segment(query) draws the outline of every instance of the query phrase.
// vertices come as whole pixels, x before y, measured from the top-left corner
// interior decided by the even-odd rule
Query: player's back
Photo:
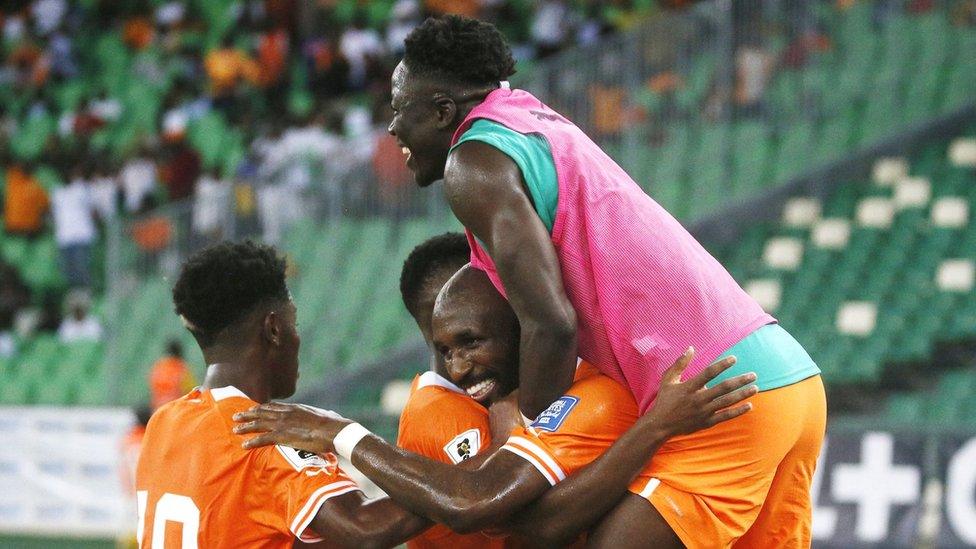
[[[305,531],[321,505],[328,498],[357,489],[356,485],[341,473],[334,460],[327,460],[310,453],[279,446],[250,450],[241,448],[242,437],[232,434],[232,415],[256,404],[233,386],[206,391],[194,390],[187,395],[160,408],[149,422],[136,474],[139,520],[138,534],[142,548],[183,547],[291,547],[296,535],[310,542],[318,538],[312,531]]]

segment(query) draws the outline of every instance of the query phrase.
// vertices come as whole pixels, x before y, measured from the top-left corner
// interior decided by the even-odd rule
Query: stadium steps
[[[746,230],[740,242],[714,251],[738,281],[780,320],[808,349],[823,371],[827,385],[879,388],[887,383],[886,375],[904,365],[931,362],[936,348],[943,343],[976,341],[976,293],[971,275],[976,258],[976,225],[971,219],[976,203],[976,171],[973,166],[956,166],[947,157],[946,143],[925,148],[913,157],[910,172],[885,178],[876,170],[877,180],[852,181],[838,185],[824,203],[800,195],[787,202],[780,222],[759,224]],[[931,413],[930,421],[959,419],[950,410],[969,409],[974,376],[967,370],[959,374],[947,374],[939,394],[947,403]],[[912,395],[893,395],[888,409],[906,408],[903,412],[892,412],[892,418],[914,417]]]

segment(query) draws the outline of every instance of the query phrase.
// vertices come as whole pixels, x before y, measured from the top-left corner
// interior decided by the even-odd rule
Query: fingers
[[[739,375],[724,381],[710,388],[701,391],[701,395],[706,401],[711,401],[723,395],[755,382],[757,378],[755,373],[750,372],[745,374]]]
[[[750,385],[723,395],[713,400],[705,409],[711,412],[718,411],[724,409],[739,403],[753,396],[758,392],[758,388],[754,385]]]
[[[278,443],[275,433],[264,433],[253,438],[246,440],[242,445],[243,448],[248,449],[274,445]]]
[[[712,363],[701,372],[686,382],[691,390],[697,390],[702,388],[709,382],[736,363],[736,357],[730,356]]]
[[[734,408],[728,408],[712,415],[706,422],[706,426],[710,427],[718,424],[738,417],[748,412],[752,409],[752,403],[746,403]]]
[[[258,419],[236,425],[233,429],[234,434],[245,434],[271,431],[273,428],[270,421]]]
[[[238,422],[242,422],[258,420],[271,420],[281,418],[281,411],[264,408],[263,405],[241,412],[235,413],[233,417],[234,421]]]
[[[680,381],[681,376],[691,362],[695,355],[695,351],[693,347],[688,347],[684,353],[665,371],[662,380],[663,383],[676,383]]]

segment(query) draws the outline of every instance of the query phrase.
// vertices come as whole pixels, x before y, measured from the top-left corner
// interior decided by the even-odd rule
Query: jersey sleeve
[[[401,415],[397,444],[404,449],[444,463],[457,464],[478,454],[491,444],[488,416],[484,408],[466,396],[440,390],[435,387],[423,387],[414,392],[410,397]]]
[[[320,542],[322,538],[308,528],[321,507],[327,500],[359,489],[355,482],[346,475],[338,466],[337,458],[330,454],[323,457],[310,452],[279,445],[266,449],[264,478],[268,480],[274,503],[294,536],[306,542]]]
[[[509,451],[528,461],[553,485],[587,465],[598,457],[637,420],[638,413],[636,403],[628,390],[603,374],[575,382],[567,394],[558,399],[537,417],[531,426],[516,428],[502,449]]]

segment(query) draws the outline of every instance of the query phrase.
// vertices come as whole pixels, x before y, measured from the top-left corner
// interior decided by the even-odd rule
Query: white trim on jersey
[[[241,397],[250,400],[248,396],[234,386],[225,386],[227,387],[214,388],[210,390],[212,397],[214,401],[220,401],[232,397]]]
[[[553,485],[560,481],[565,479],[567,475],[562,468],[551,455],[527,438],[519,436],[511,436],[502,448],[508,450],[525,459],[538,469],[547,479]]]
[[[343,480],[326,485],[313,492],[292,522],[290,529],[295,536],[302,541],[311,543],[322,541],[322,537],[305,536],[305,532],[311,522],[317,514],[321,506],[329,499],[360,489],[353,481]]]
[[[436,386],[444,388],[454,392],[468,396],[466,392],[447,379],[433,371],[426,371],[419,376],[417,390],[425,387]]]

